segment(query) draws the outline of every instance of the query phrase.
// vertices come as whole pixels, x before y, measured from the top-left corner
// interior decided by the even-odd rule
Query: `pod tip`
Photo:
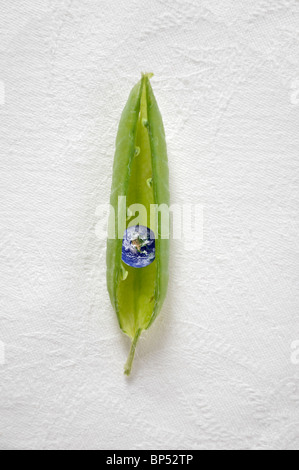
[[[141,74],[142,78],[146,78],[150,79],[155,75],[152,73],[146,73],[142,72]]]
[[[134,358],[135,354],[136,346],[142,330],[140,329],[138,329],[133,339],[132,340],[131,346],[128,358],[126,363],[124,367],[124,374],[128,376],[130,375]]]

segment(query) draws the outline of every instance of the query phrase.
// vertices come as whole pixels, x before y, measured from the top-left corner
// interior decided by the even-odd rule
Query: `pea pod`
[[[131,348],[125,368],[125,374],[130,375],[136,347],[141,332],[149,327],[159,313],[166,295],[168,279],[169,238],[165,232],[165,223],[158,214],[157,207],[169,207],[168,163],[164,129],[161,115],[150,82],[151,74],[142,74],[141,80],[133,87],[121,117],[116,140],[110,203],[112,209],[109,222],[107,249],[107,285],[112,305],[117,315],[120,327],[132,340]],[[138,212],[139,216],[137,226],[134,217],[134,204],[139,204],[146,209]],[[166,226],[170,223],[166,220]]]

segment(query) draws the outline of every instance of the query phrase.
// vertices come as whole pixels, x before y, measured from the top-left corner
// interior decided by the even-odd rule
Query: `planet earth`
[[[153,231],[147,227],[139,225],[128,227],[125,231],[122,244],[122,261],[126,264],[132,267],[138,268],[142,268],[147,266],[152,263],[155,259],[155,236]]]

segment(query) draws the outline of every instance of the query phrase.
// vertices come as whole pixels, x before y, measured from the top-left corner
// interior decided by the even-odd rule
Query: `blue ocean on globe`
[[[154,232],[147,227],[140,225],[136,225],[134,226],[128,227],[125,231],[122,244],[122,261],[126,264],[132,267],[138,268],[142,268],[147,266],[152,263],[155,259],[155,239]]]

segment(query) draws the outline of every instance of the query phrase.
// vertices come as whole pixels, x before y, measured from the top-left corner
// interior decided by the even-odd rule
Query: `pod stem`
[[[142,331],[142,329],[138,329],[133,339],[132,340],[131,346],[128,358],[124,368],[124,373],[129,376],[131,372],[133,362],[135,354],[136,346],[139,338]]]

